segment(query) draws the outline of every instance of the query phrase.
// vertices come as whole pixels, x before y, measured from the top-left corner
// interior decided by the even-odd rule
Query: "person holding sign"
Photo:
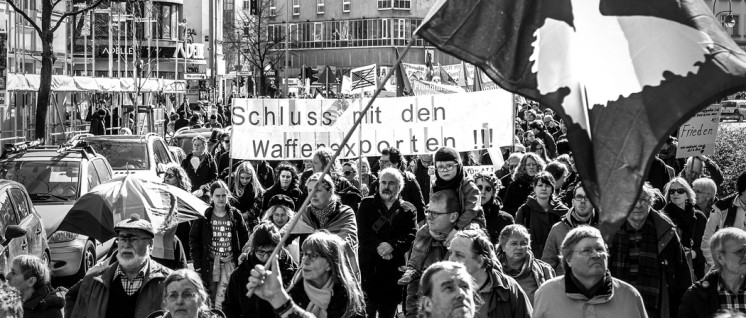
[[[461,158],[456,150],[450,147],[444,147],[435,152],[434,158],[436,170],[436,182],[432,189],[433,193],[443,190],[454,190],[458,195],[460,207],[459,216],[454,228],[448,233],[433,233],[427,225],[420,228],[416,234],[410,258],[407,265],[407,270],[399,281],[399,285],[406,285],[419,277],[423,268],[422,264],[429,251],[417,247],[429,247],[434,236],[441,236],[451,238],[459,229],[476,228],[486,228],[486,223],[481,205],[480,192],[473,180],[465,177]]]

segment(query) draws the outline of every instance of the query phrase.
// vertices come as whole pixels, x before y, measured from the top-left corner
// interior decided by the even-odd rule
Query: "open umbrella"
[[[135,177],[127,175],[109,181],[96,187],[78,199],[61,223],[57,230],[82,234],[92,237],[102,242],[114,237],[114,225],[120,221],[128,218],[133,214],[137,214],[143,219],[150,221],[156,231],[163,227],[172,227],[174,224],[203,218],[208,205],[193,195],[179,188],[161,183],[139,179]],[[172,209],[172,202],[176,202],[176,209]]]

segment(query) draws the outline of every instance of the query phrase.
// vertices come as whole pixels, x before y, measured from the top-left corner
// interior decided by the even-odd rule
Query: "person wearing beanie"
[[[136,214],[132,214],[129,218],[118,223],[114,228],[118,250],[116,256],[117,261],[108,266],[103,266],[91,269],[82,280],[70,288],[65,297],[65,317],[125,317],[130,318],[147,316],[151,313],[161,309],[163,297],[165,279],[172,271],[151,259],[155,232],[152,225],[149,221],[142,219]]]
[[[736,193],[726,197],[713,206],[706,226],[701,245],[702,251],[707,262],[706,268],[710,268],[714,265],[712,253],[710,249],[710,241],[713,235],[720,229],[728,227],[735,227],[741,229],[746,230],[746,171],[738,176],[736,183]]]
[[[454,190],[458,195],[460,206],[459,217],[454,229],[449,233],[432,233],[427,225],[420,228],[417,232],[406,271],[399,281],[400,285],[406,285],[414,279],[417,279],[424,269],[422,265],[428,252],[426,248],[430,246],[434,235],[452,237],[457,230],[476,228],[486,228],[486,220],[482,209],[480,192],[473,180],[465,176],[461,157],[455,149],[450,147],[442,147],[435,152],[434,163],[436,170],[436,180],[430,193],[435,193],[442,190]],[[429,219],[438,215],[427,215]]]

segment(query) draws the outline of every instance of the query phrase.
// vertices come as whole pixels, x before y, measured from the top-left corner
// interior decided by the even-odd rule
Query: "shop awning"
[[[136,86],[135,78],[107,78],[58,75],[53,75],[52,78],[51,88],[53,92],[135,92],[140,85],[140,92],[186,93],[186,82],[182,80],[152,79],[139,79]],[[40,82],[40,76],[33,74],[23,74],[9,73],[7,76],[7,91],[38,91]]]

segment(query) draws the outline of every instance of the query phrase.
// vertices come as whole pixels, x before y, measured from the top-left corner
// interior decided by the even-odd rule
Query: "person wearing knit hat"
[[[295,204],[293,200],[288,195],[279,194],[274,196],[270,199],[268,203],[269,207],[265,213],[264,220],[272,222],[277,228],[281,228],[286,225],[289,221],[295,214]]]
[[[406,285],[413,280],[418,278],[421,273],[426,268],[422,266],[429,251],[425,248],[432,246],[433,234],[442,235],[452,237],[457,230],[469,227],[486,228],[486,220],[482,209],[480,192],[473,180],[465,176],[460,154],[452,147],[442,147],[435,152],[434,159],[436,171],[436,181],[432,188],[432,194],[444,190],[453,190],[458,194],[460,206],[459,217],[455,228],[449,233],[431,233],[427,225],[419,229],[414,240],[412,251],[407,265],[407,269],[399,281],[399,285]],[[426,217],[438,217],[432,215]]]

